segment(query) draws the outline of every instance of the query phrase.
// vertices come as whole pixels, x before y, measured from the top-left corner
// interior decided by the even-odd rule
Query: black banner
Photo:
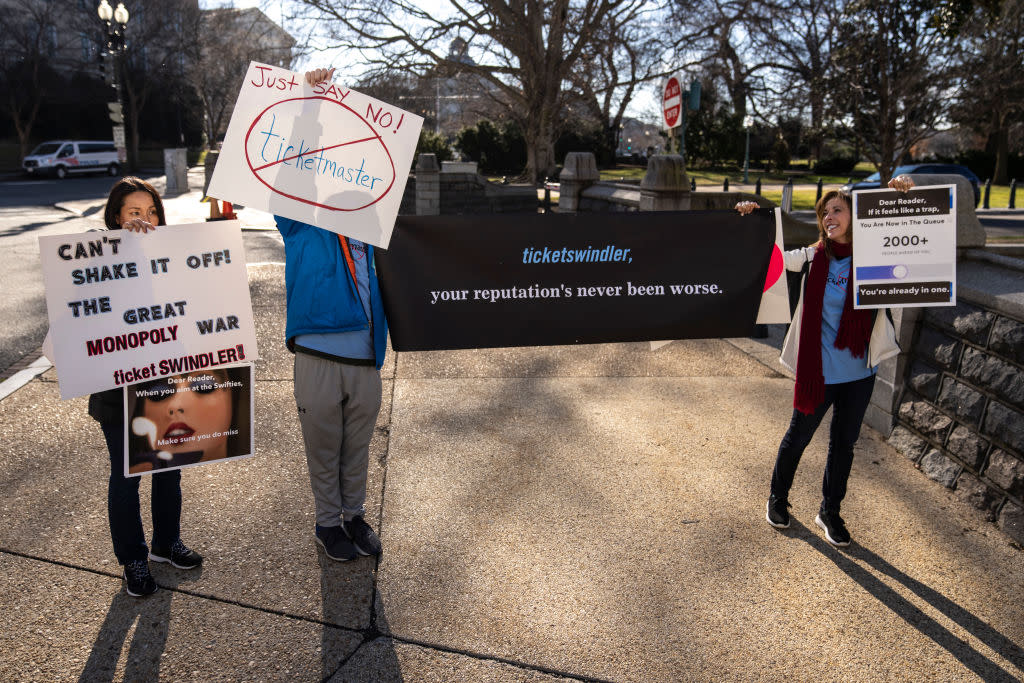
[[[377,250],[377,263],[394,349],[408,351],[751,336],[774,244],[775,220],[770,210],[759,210],[745,217],[731,211],[621,213],[399,217],[388,250]]]

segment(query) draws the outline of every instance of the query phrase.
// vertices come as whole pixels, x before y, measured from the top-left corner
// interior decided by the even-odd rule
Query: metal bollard
[[[696,191],[696,186],[695,179],[691,178],[690,185],[691,183],[691,191]]]
[[[761,195],[762,187],[762,181],[760,177],[759,177],[756,182],[755,189],[755,195],[759,196]]]
[[[729,190],[729,178],[725,176],[723,183],[723,192],[728,192]]]
[[[816,196],[815,203],[817,203],[821,198],[823,190],[823,182],[820,177],[817,184]]]
[[[1007,208],[1011,209],[1015,209],[1015,202],[1016,182],[1015,178],[1011,180],[1009,188],[1009,200]]]
[[[987,178],[985,182],[983,197],[983,202],[982,206],[985,210],[990,208],[990,198],[991,182],[991,178]]]

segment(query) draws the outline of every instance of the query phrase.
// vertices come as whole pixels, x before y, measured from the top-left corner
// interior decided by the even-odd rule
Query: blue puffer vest
[[[294,351],[294,338],[300,334],[345,332],[369,328],[369,324],[362,305],[338,235],[320,228],[279,216],[275,216],[277,226],[284,239],[286,267],[285,277],[286,291],[286,342],[289,350]],[[367,245],[371,307],[374,322],[374,345],[376,366],[379,370],[384,360],[387,335],[387,324],[380,293],[372,245]]]

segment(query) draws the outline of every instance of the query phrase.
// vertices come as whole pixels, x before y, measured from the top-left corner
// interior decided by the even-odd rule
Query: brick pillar
[[[566,155],[563,167],[559,177],[559,212],[579,212],[582,191],[599,180],[599,175],[594,154],[589,152],[571,152]]]
[[[440,168],[435,154],[429,153],[421,153],[418,158],[416,168],[416,215],[424,216],[429,215],[440,215]]]
[[[898,355],[882,362],[879,366],[871,399],[863,422],[888,438],[896,422],[901,398],[915,332],[923,310],[922,308],[893,308],[891,312],[897,340],[901,350]],[[879,310],[878,315],[885,315],[884,310]]]
[[[683,158],[679,155],[655,155],[648,160],[648,167],[639,187],[641,189],[639,211],[657,211],[690,210],[690,186]]]

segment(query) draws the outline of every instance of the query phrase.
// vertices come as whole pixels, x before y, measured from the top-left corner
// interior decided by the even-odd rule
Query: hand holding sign
[[[422,124],[422,118],[329,81],[334,70],[316,69],[301,78],[297,74],[274,66],[252,63],[246,75],[208,194],[341,233],[381,247],[388,245]]]

